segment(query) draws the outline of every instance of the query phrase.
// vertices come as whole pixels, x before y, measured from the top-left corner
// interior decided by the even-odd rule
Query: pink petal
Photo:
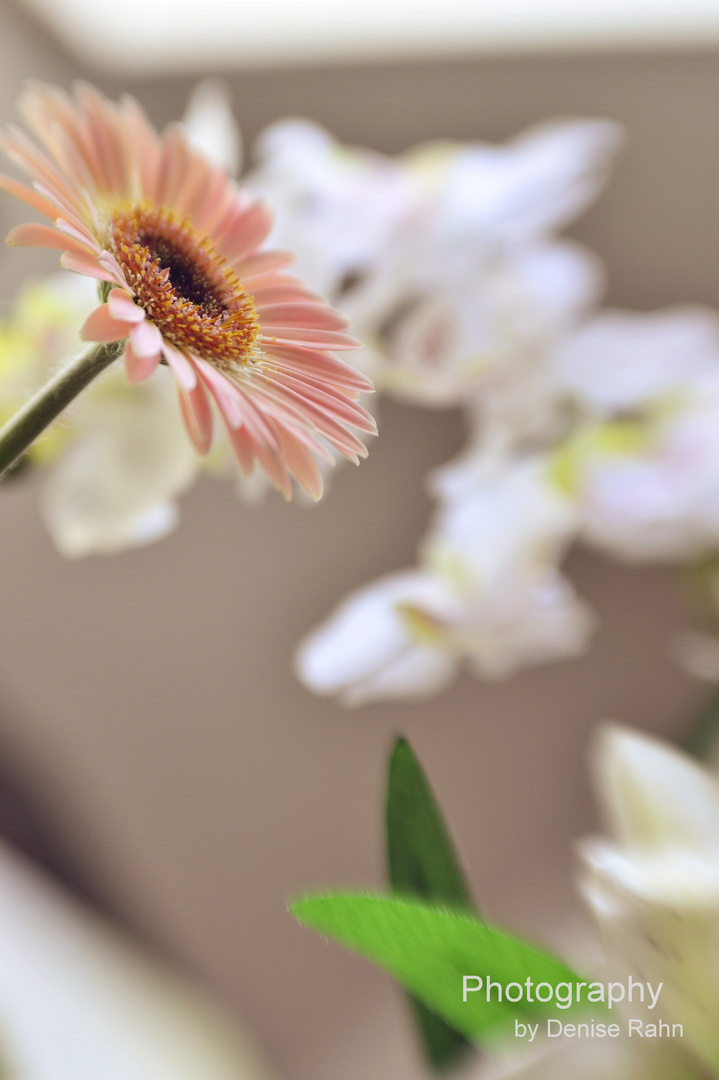
[[[323,477],[311,450],[297,434],[283,426],[282,433],[285,464],[300,486],[316,501],[323,495]]]
[[[200,376],[215,400],[226,426],[231,430],[239,429],[243,425],[242,396],[239,390],[207,362],[199,358],[195,358],[195,363]]]
[[[229,181],[228,175],[223,169],[215,169],[212,173],[202,202],[193,219],[195,226],[199,231],[211,234],[213,226],[223,219],[228,210],[232,208],[236,200],[236,193]]]
[[[58,207],[48,198],[18,181],[0,173],[0,189],[4,190],[52,219],[56,219],[58,212]]]
[[[110,252],[103,251],[98,258],[99,262],[109,275],[108,280],[112,280],[120,287],[134,295],[134,291],[125,279],[121,269],[114,256]]]
[[[377,431],[376,421],[366,410],[348,398],[319,382],[304,380],[283,373],[276,376],[277,382],[300,395],[305,400],[319,407],[335,418],[360,430],[375,435]]]
[[[60,263],[63,268],[100,280],[111,282],[115,282],[115,277],[109,273],[93,255],[71,251],[65,251],[61,257]]]
[[[140,105],[134,98],[126,95],[121,100],[121,115],[127,144],[129,144],[133,165],[139,179],[142,195],[151,200],[155,200],[156,180],[160,151],[158,138]]]
[[[130,337],[134,351],[139,356],[146,358],[160,357],[164,344],[162,336],[157,326],[146,319],[142,321],[134,324],[130,327]]]
[[[179,215],[187,215],[194,219],[203,201],[210,181],[212,170],[210,165],[203,159],[198,156],[190,160],[182,186],[178,192],[174,203],[175,209]]]
[[[197,383],[197,375],[193,365],[184,353],[170,343],[163,339],[162,344],[162,350],[169,367],[180,386],[187,391],[193,390]]]
[[[255,251],[266,238],[273,226],[273,215],[269,207],[262,202],[256,202],[240,213],[235,220],[220,233],[216,234],[216,243],[218,250],[233,264]]]
[[[360,347],[362,343],[358,340],[342,333],[317,329],[287,328],[280,326],[267,325],[262,324],[263,341],[269,345],[276,344],[296,344],[312,346],[334,351],[339,350],[347,350]]]
[[[330,353],[292,345],[282,346],[274,345],[267,349],[267,356],[273,366],[289,373],[306,374],[325,381],[340,389],[354,393],[374,391],[373,383],[361,373]]]
[[[277,304],[310,301],[322,301],[323,299],[320,295],[305,288],[298,282],[291,279],[287,281],[274,281],[267,284],[262,284],[252,292],[252,296],[258,310]]]
[[[191,439],[196,448],[201,455],[207,454],[211,448],[213,432],[213,417],[211,408],[202,382],[198,380],[193,390],[187,391],[177,384],[177,390],[180,407],[184,422]]]
[[[28,223],[16,226],[11,230],[6,239],[7,246],[34,246],[43,247],[65,251],[71,250],[87,254],[90,250],[90,246],[86,243],[82,243],[73,237],[69,236],[57,231],[53,226],[42,224]]]
[[[226,432],[232,448],[242,473],[246,476],[250,475],[254,466],[255,456],[255,444],[248,432],[243,428],[234,429],[230,427],[226,427]]]
[[[97,241],[91,233],[83,226],[79,227],[72,222],[66,220],[59,216],[55,222],[55,228],[62,233],[73,238],[79,242],[84,248],[88,249],[97,256],[101,253],[102,249]]]
[[[131,339],[125,350],[125,368],[128,380],[132,384],[137,384],[143,382],[154,372],[158,365],[160,357],[159,352],[152,356],[146,356],[138,355],[135,350]]]
[[[109,310],[109,305],[105,303],[94,310],[85,321],[81,330],[81,337],[86,340],[102,342],[116,341],[128,336],[130,326],[125,322],[121,322],[113,318]]]
[[[123,321],[129,323],[139,323],[145,320],[145,312],[142,308],[135,304],[126,291],[118,288],[110,291],[108,298],[108,306],[112,317],[119,321]]]
[[[270,252],[259,252],[237,262],[229,262],[237,274],[247,291],[252,292],[252,285],[254,281],[285,267],[294,261],[296,257],[294,253],[288,252],[274,251]]]
[[[342,331],[350,324],[347,318],[324,302],[305,303],[301,302],[292,302],[257,306],[262,327],[280,327]]]

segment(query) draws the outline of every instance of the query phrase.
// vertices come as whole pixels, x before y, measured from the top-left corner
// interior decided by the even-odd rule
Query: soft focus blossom
[[[6,151],[33,179],[32,189],[5,177],[1,186],[53,220],[53,226],[31,224],[15,227],[7,238],[10,244],[54,247],[62,251],[62,265],[103,282],[104,301],[86,320],[82,334],[90,341],[128,340],[124,364],[131,383],[144,382],[163,360],[173,373],[185,425],[199,453],[207,453],[213,440],[213,401],[242,470],[249,473],[257,459],[278,488],[290,497],[292,477],[313,497],[321,495],[322,479],[314,458],[326,456],[325,442],[357,462],[367,448],[348,428],[374,430],[373,420],[354,401],[360,391],[370,389],[367,380],[335,358],[330,350],[350,348],[355,343],[343,333],[347,322],[296,279],[282,272],[292,256],[259,249],[273,223],[268,209],[235,186],[224,169],[214,166],[192,149],[177,124],[158,137],[132,98],[115,107],[86,84],[79,84],[73,100],[58,90],[36,85],[23,96],[23,112],[44,150],[15,128],[1,138]]]
[[[594,201],[605,185],[622,136],[618,124],[603,120],[568,120],[539,124],[504,144],[436,142],[423,145],[405,154],[405,161],[422,189],[435,200],[439,238],[448,234],[457,242],[468,233],[472,241],[463,258],[477,262],[477,243],[516,247],[544,238],[568,225]]]
[[[319,126],[308,121],[288,120],[271,125],[261,136],[255,148],[257,164],[244,181],[253,194],[271,201],[276,210],[270,241],[298,253],[297,270],[312,288],[336,300],[348,293],[392,250],[399,225],[415,215],[419,199],[401,161],[368,150],[341,145]]]
[[[581,418],[558,455],[566,481],[581,504],[582,534],[587,540],[624,558],[643,561],[684,560],[709,552],[719,543],[719,315],[707,309],[689,307],[648,314],[608,312],[599,316],[563,345],[556,357],[557,378],[581,412]]]
[[[572,507],[551,486],[539,462],[527,462],[512,472],[495,463],[495,472],[473,490],[460,487],[461,495],[443,507],[424,543],[419,569],[385,577],[350,596],[331,617],[301,644],[295,663],[300,679],[318,693],[338,695],[341,703],[353,705],[378,698],[427,695],[443,688],[465,662],[474,673],[489,678],[505,677],[523,666],[584,652],[594,619],[556,568],[557,557],[573,527]],[[447,473],[443,480],[454,491]]]
[[[41,511],[53,541],[63,554],[71,557],[95,553],[110,553],[161,538],[175,526],[178,516],[175,499],[196,477],[199,461],[186,437],[178,412],[170,372],[164,369],[138,387],[130,387],[122,371],[114,367],[93,383],[30,449],[29,460],[45,466],[48,473],[41,492]],[[90,280],[74,275],[56,275],[24,288],[7,318],[0,325],[0,396],[9,418],[77,349],[77,330],[98,301]]]
[[[0,852],[0,1052],[2,1075],[9,1080],[173,1080],[264,1080],[269,1076],[252,1051],[205,997],[136,946],[124,934],[77,903],[4,847]]]
[[[357,705],[382,698],[421,697],[439,690],[450,681],[459,666],[457,658],[444,640],[445,628],[460,612],[460,603],[443,581],[433,574],[411,571],[385,577],[348,597],[326,623],[301,643],[295,658],[295,668],[300,679],[317,693],[338,696],[343,705]]]
[[[176,406],[171,376],[164,370],[138,388],[128,387],[121,372],[112,371],[87,389],[75,408],[64,448],[50,469],[41,494],[41,513],[52,538],[63,555],[74,557],[90,554],[110,554],[162,538],[175,528],[178,520],[177,497],[195,480],[199,463],[187,439]]]
[[[259,142],[260,165],[247,179],[253,192],[271,197],[279,206],[273,241],[299,250],[301,270],[313,286],[343,304],[366,347],[351,360],[394,395],[432,407],[460,402],[504,368],[534,360],[597,298],[602,279],[595,258],[575,245],[555,243],[551,232],[565,226],[594,199],[603,185],[618,142],[618,127],[605,121],[579,121],[536,128],[506,145],[431,143],[393,158],[339,144],[314,124],[296,121],[274,125]]]
[[[719,1074],[719,782],[715,776],[680,751],[652,737],[623,729],[609,728],[598,745],[595,760],[598,788],[612,839],[587,841],[582,848],[584,867],[582,890],[602,928],[610,960],[652,982],[664,984],[658,1009],[664,1019],[684,1025],[683,1045],[709,1068]]]
[[[227,89],[222,82],[214,79],[207,79],[198,84],[191,93],[181,122],[191,147],[200,153],[215,166],[225,167],[234,177],[239,174],[242,161],[242,142],[240,130],[235,119]]]
[[[399,224],[393,239],[352,294],[343,301],[374,359],[363,363],[382,388],[403,399],[431,406],[465,404],[528,368],[544,365],[546,353],[598,298],[603,279],[596,258],[576,245],[556,242],[550,233],[570,222],[599,192],[617,144],[616,126],[602,122],[578,122],[535,130],[504,146],[436,144],[418,148],[399,159],[415,189],[417,208]]]
[[[601,928],[606,954],[603,979],[632,977],[662,988],[651,1013],[638,1002],[621,1005],[616,1018],[621,1030],[618,1039],[576,1038],[549,1040],[519,1054],[509,1046],[502,1057],[482,1063],[476,1080],[708,1080],[719,1075],[719,781],[715,773],[677,749],[652,736],[616,726],[606,726],[596,744],[593,759],[596,784],[609,836],[582,842],[581,890]],[[628,1037],[627,1018],[682,1025],[683,1036],[655,1038]]]

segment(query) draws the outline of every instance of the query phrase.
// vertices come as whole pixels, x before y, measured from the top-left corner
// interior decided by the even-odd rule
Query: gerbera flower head
[[[241,468],[248,475],[257,460],[277,487],[291,497],[291,477],[314,498],[321,496],[322,480],[316,457],[332,461],[331,446],[357,463],[367,450],[351,429],[374,433],[374,419],[355,402],[359,393],[373,389],[367,379],[332,354],[359,344],[345,334],[347,320],[285,270],[294,255],[260,248],[272,225],[271,211],[238,187],[227,173],[190,147],[180,125],[171,125],[158,136],[135,100],[126,97],[116,106],[87,84],[76,85],[73,98],[52,87],[33,84],[20,100],[23,112],[40,145],[15,127],[0,135],[0,145],[32,179],[32,187],[0,175],[0,186],[52,220],[52,224],[23,224],[10,231],[8,244],[59,248],[63,267],[98,279],[102,301],[83,324],[82,337],[99,343],[127,339],[124,364],[131,383],[146,380],[163,361],[173,372],[184,422],[199,453],[208,453],[213,437],[213,403]]]

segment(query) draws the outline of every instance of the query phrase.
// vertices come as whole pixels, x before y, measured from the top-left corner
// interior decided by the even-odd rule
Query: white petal
[[[451,602],[442,584],[426,573],[412,571],[385,577],[348,597],[328,620],[301,643],[295,658],[295,668],[299,678],[311,689],[320,694],[342,694],[345,701],[354,703],[382,696],[403,696],[429,693],[447,680],[454,669],[454,662],[440,657],[440,650],[426,648],[415,640],[401,611],[402,605],[417,605],[434,610],[449,609]]]
[[[190,96],[183,119],[191,146],[203,154],[212,164],[224,166],[234,175],[238,174],[241,163],[242,150],[240,133],[230,103],[228,88],[220,80],[208,79],[198,84]]]
[[[182,427],[168,373],[162,372],[140,387],[128,388],[121,377],[113,372],[92,392],[88,392],[77,409],[75,437],[49,475],[42,495],[41,508],[48,529],[59,550],[69,558],[95,553],[111,553],[160,538],[175,525],[177,517],[171,501],[195,479],[198,461]]]
[[[257,1080],[266,1075],[232,1031],[202,997],[144,953],[122,933],[82,907],[5,848],[0,848],[0,1011],[4,1052],[19,1076],[32,1080],[198,1080]]]
[[[614,837],[629,851],[640,852],[678,848],[705,854],[719,861],[719,781],[686,754],[651,736],[620,727],[608,726],[598,742],[594,760],[598,786]]]

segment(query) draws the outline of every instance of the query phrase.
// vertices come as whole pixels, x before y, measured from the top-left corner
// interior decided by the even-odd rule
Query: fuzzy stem
[[[51,379],[0,431],[0,478],[16,462],[35,440],[87,385],[121,355],[125,347],[125,340],[94,345]]]

